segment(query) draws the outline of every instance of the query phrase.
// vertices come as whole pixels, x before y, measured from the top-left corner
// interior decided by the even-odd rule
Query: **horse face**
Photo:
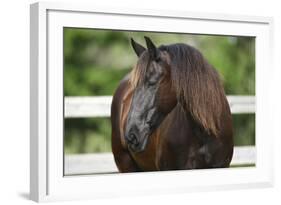
[[[144,150],[151,135],[160,124],[166,116],[175,106],[177,102],[175,93],[172,88],[171,83],[169,65],[167,53],[156,48],[153,44],[150,39],[146,38],[148,50],[146,50],[132,41],[132,45],[139,57],[143,53],[138,53],[138,51],[145,52],[146,55],[149,55],[149,61],[144,65],[147,65],[145,75],[143,81],[135,87],[129,112],[127,117],[127,121],[125,133],[125,138],[130,150],[134,152],[140,152]]]

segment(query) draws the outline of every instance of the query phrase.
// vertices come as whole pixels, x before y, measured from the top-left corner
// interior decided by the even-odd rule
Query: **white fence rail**
[[[65,155],[65,165],[64,167],[65,175],[89,174],[100,173],[104,173],[117,172],[117,168],[114,161],[112,153],[103,153],[99,154],[95,153],[96,154],[87,154],[69,155]],[[99,117],[110,117],[110,111],[112,96],[78,97],[73,97],[69,96],[65,98],[65,105],[64,109],[65,118],[76,118]],[[231,109],[232,114],[255,113],[255,96],[227,96],[228,101]],[[234,153],[233,158],[231,164],[233,166],[238,166],[248,164],[255,164],[256,151],[254,146],[242,146],[240,147],[234,147]]]
[[[119,172],[115,164],[113,156],[111,153],[101,153],[99,154],[87,154],[65,155],[65,175],[91,174],[104,173],[110,173]],[[235,147],[234,149],[233,158],[230,166],[249,165],[254,165],[256,160],[255,158],[256,154],[255,146],[243,146],[241,147]]]
[[[88,97],[84,97],[78,96],[80,97],[65,97],[65,106],[64,110],[66,118],[71,118],[100,117],[110,117],[110,111],[112,96],[102,96]],[[249,113],[255,113],[255,96],[227,96],[230,106],[232,114]]]

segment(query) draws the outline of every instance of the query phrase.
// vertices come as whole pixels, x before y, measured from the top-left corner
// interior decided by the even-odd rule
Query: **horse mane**
[[[178,43],[159,47],[160,51],[165,51],[170,55],[171,79],[172,85],[177,95],[178,100],[183,106],[187,112],[189,112],[196,122],[209,134],[217,136],[221,126],[220,123],[221,115],[225,107],[226,100],[224,91],[219,75],[216,70],[212,67],[198,50],[186,44]],[[148,68],[149,58],[148,52],[145,51],[141,56],[136,66],[132,71],[130,81],[133,87],[137,86],[140,82],[144,81],[146,69]]]
[[[162,46],[161,50],[166,50],[170,56],[171,62],[171,76],[172,84],[181,102],[183,102],[186,108],[197,122],[209,133],[213,133],[216,137],[220,128],[220,120],[222,112],[225,106],[225,97],[224,90],[217,72],[207,61],[197,49],[185,44],[174,44],[167,46]]]

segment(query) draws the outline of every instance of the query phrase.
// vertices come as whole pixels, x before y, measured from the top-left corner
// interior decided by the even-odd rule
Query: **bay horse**
[[[180,43],[156,47],[149,37],[144,37],[146,42],[146,48],[131,39],[131,44],[138,58],[136,65],[133,69],[120,83],[113,97],[111,109],[112,137],[112,150],[119,172],[157,171],[168,170],[179,170],[229,167],[233,153],[233,130],[231,113],[218,72],[212,67],[198,50],[186,44]]]

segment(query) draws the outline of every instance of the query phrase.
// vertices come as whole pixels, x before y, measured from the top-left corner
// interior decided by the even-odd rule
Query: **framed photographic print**
[[[271,113],[267,109],[270,103],[270,77],[272,73],[271,59],[272,33],[272,19],[267,17],[239,16],[185,12],[99,8],[94,5],[85,5],[46,3],[36,3],[31,5],[31,30],[30,34],[31,52],[31,114],[30,159],[31,163],[30,180],[30,195],[32,200],[39,201],[82,199],[154,193],[164,193],[273,186],[272,133],[270,126]]]

